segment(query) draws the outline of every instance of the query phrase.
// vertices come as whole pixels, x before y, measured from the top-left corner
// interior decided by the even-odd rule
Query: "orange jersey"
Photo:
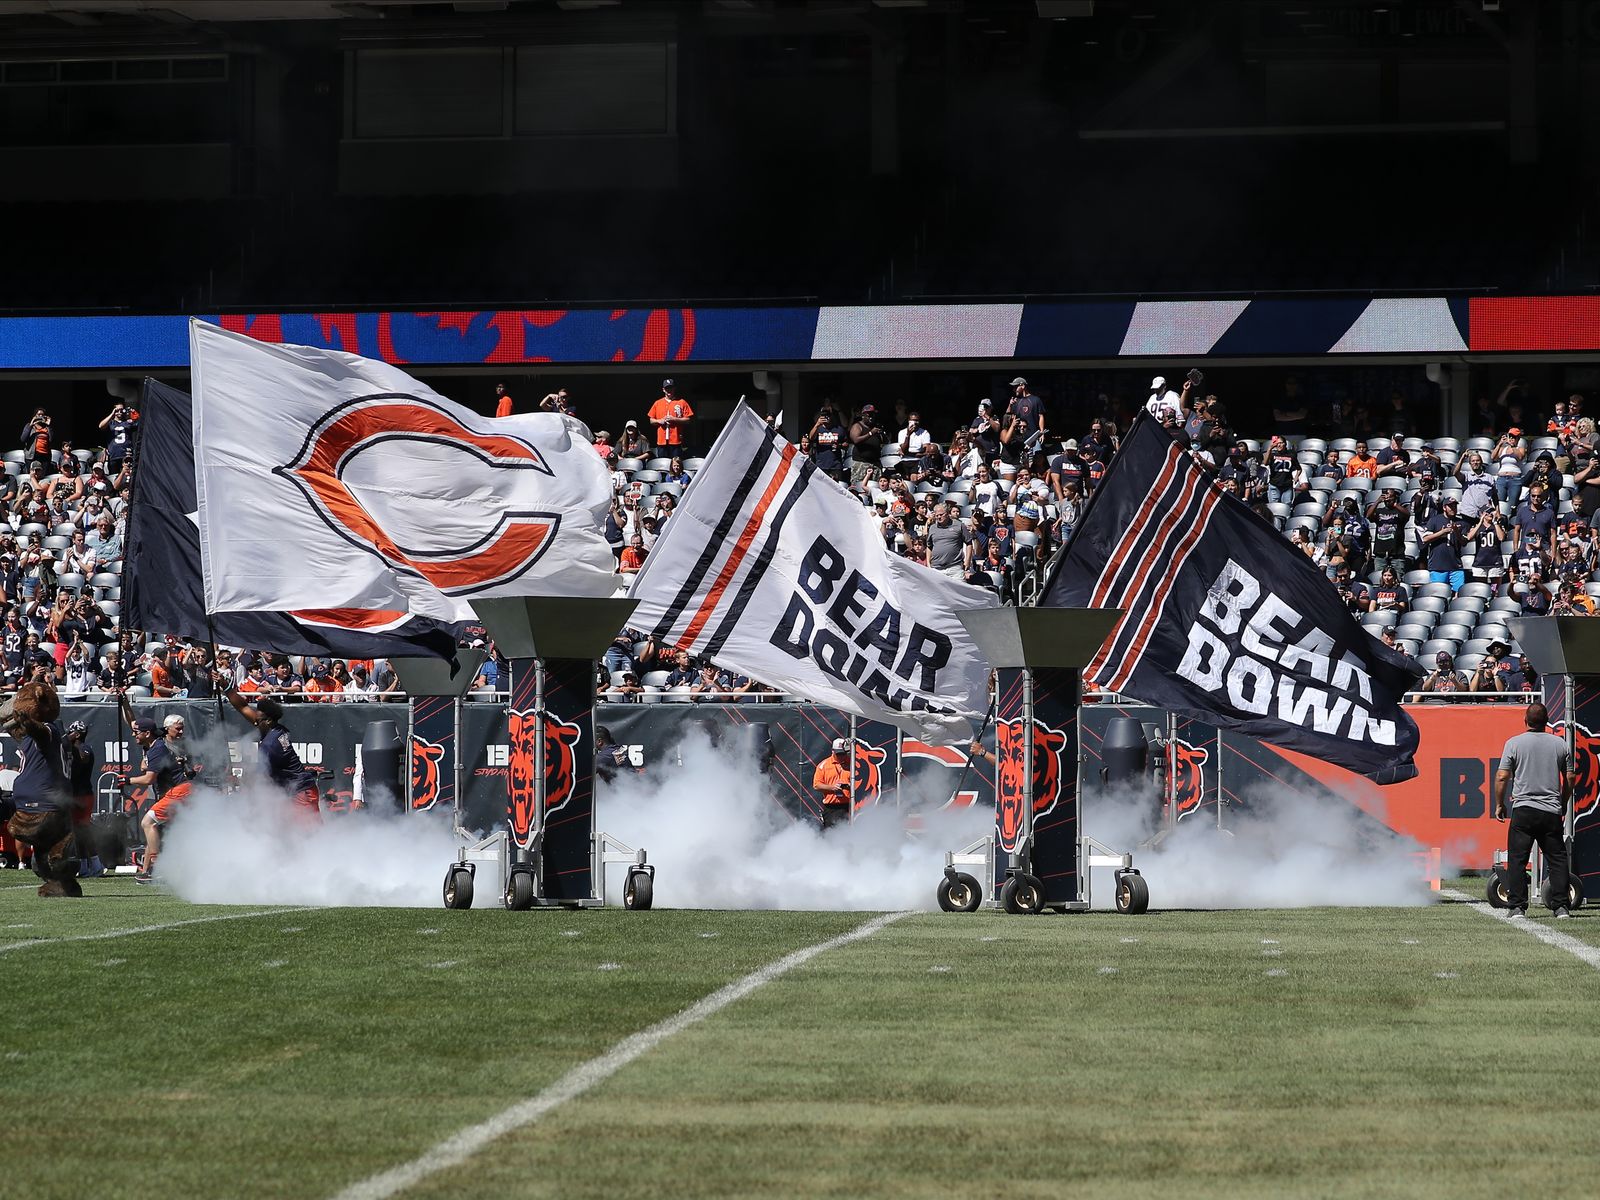
[[[513,415],[513,398],[508,394],[500,397],[498,401],[495,415],[498,419]]]
[[[651,407],[648,414],[649,419],[653,421],[670,417],[686,419],[693,418],[693,411],[690,405],[680,397],[672,399],[662,395]],[[656,445],[661,446],[676,446],[682,444],[682,425],[656,426]]]
[[[636,570],[643,566],[646,556],[646,552],[630,546],[624,549],[621,554],[620,565],[624,570]]]
[[[1370,480],[1377,477],[1379,466],[1375,458],[1370,456],[1364,457],[1352,456],[1345,464],[1346,477],[1363,477]]]
[[[319,693],[326,694],[316,697],[321,702],[332,702],[332,694],[342,693],[344,689],[341,683],[329,676],[320,679],[313,677],[305,683],[304,692],[309,693]]]
[[[850,763],[840,763],[831,754],[818,763],[814,773],[813,784],[825,806],[847,805],[849,801],[848,791],[851,783],[852,769]],[[825,793],[821,790],[828,787],[837,787],[843,789],[844,795],[834,795]]]

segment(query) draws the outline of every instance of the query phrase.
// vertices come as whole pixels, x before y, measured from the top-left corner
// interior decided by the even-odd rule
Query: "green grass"
[[[419,1197],[897,1196],[1111,1194],[1202,1196],[1500,1194],[1577,1187],[1600,1163],[1579,1104],[1600,1067],[1592,1019],[1600,975],[1574,958],[1456,904],[1420,910],[1319,910],[1015,918],[995,914],[910,916],[866,940],[824,954],[650,1052],[589,1093],[407,1193]],[[290,913],[0,953],[0,1106],[13,1118],[5,1190],[20,1197],[80,1196],[86,1183],[52,1154],[93,1162],[94,1191],[117,1196],[324,1197],[538,1091],[576,1064],[784,953],[855,927],[864,917],[848,914],[340,910]],[[114,881],[74,906],[0,889],[0,943],[217,915]],[[1586,914],[1562,927],[1591,941],[1600,922]],[[64,1045],[47,1035],[58,1012],[70,1024]],[[1572,1107],[1551,1108],[1551,1085]]]

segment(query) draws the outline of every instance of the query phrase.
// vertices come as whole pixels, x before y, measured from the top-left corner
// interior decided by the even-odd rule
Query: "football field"
[[[1558,925],[1541,913],[1525,930],[1458,900],[1418,909],[1318,909],[1055,916],[669,911],[536,912],[195,907],[124,881],[89,881],[84,902],[39,902],[21,871],[0,873],[0,1104],[10,1122],[4,1194],[21,1197],[516,1197],[1092,1195],[1237,1196],[1462,1196],[1583,1192],[1600,1162],[1587,1102],[1600,1072],[1600,920],[1585,910]]]

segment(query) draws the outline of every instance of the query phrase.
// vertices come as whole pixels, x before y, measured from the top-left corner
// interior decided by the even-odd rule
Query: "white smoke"
[[[1342,798],[1318,797],[1285,788],[1245,795],[1246,805],[1224,809],[1225,831],[1218,829],[1214,808],[1201,810],[1179,822],[1175,830],[1153,849],[1135,850],[1158,829],[1155,803],[1151,796],[1120,788],[1085,799],[1083,831],[1116,851],[1134,851],[1134,864],[1149,884],[1151,908],[1241,909],[1328,906],[1381,907],[1430,904],[1430,892],[1412,840],[1390,831]],[[1110,907],[1114,896],[1112,870],[1096,868],[1091,882],[1094,908]]]
[[[641,774],[625,772],[601,788],[597,825],[631,846],[644,848],[657,868],[653,900],[658,907],[713,909],[864,910],[934,909],[946,850],[962,848],[993,828],[990,810],[927,811],[914,835],[905,832],[903,814],[890,805],[862,808],[853,824],[821,832],[816,822],[798,823],[766,794],[768,784],[750,753],[724,746],[714,749],[704,734],[694,730],[681,743],[682,766],[670,761]]]
[[[164,836],[156,877],[182,899],[199,904],[286,904],[333,907],[438,907],[445,868],[455,857],[455,841],[447,814],[406,814],[380,808],[325,814],[321,824],[307,822],[284,792],[260,785],[230,794],[199,787]]]

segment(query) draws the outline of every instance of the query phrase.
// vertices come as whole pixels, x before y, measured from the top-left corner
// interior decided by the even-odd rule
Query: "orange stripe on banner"
[[[1164,605],[1172,590],[1176,577],[1196,543],[1203,533],[1215,508],[1220,501],[1220,494],[1208,488],[1192,527],[1179,542],[1173,554],[1171,563],[1136,633],[1135,638],[1113,678],[1110,688],[1115,691],[1125,684],[1135,668],[1164,610]]]
[[[1193,497],[1197,483],[1202,481],[1197,467],[1186,480],[1177,500],[1160,521],[1150,547],[1144,556],[1122,603],[1123,614],[1089,666],[1087,674],[1098,681],[1112,648],[1131,615],[1129,603],[1136,600],[1161,556],[1161,549]]]
[[[1091,598],[1089,608],[1104,607],[1106,596],[1128,549],[1141,536],[1161,495],[1168,485],[1183,455],[1175,443],[1168,451],[1167,460],[1136,514],[1110,554]]]
[[[765,515],[785,480],[796,454],[796,445],[786,442],[782,451],[779,467],[754,508],[733,550],[680,640],[680,644],[691,645],[709,620],[764,522]]]

